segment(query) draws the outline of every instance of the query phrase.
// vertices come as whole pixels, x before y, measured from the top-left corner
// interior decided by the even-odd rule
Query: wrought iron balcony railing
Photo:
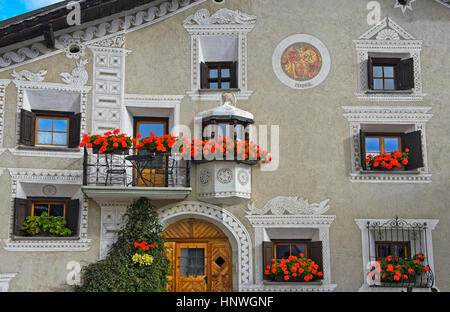
[[[107,152],[101,154],[94,152],[89,152],[85,147],[84,151],[83,172],[83,186],[110,186],[133,187],[190,187],[190,162],[183,159],[180,154],[160,153],[150,153],[142,150],[137,153],[132,149],[127,149],[119,151],[113,153]]]

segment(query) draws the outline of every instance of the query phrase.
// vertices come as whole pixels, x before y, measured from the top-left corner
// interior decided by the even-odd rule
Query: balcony
[[[141,197],[146,197],[153,200],[183,200],[191,193],[190,180],[190,161],[186,161],[182,159],[181,155],[166,153],[147,153],[141,150],[138,154],[133,150],[122,150],[119,152],[100,154],[94,151],[89,151],[85,148],[84,152],[83,169],[83,183],[82,190],[88,197],[98,201],[113,201],[117,200],[122,201],[132,200]]]

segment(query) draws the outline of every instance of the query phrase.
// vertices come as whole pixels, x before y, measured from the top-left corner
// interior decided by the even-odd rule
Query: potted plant
[[[157,136],[152,132],[150,132],[150,136],[142,139],[140,133],[137,137],[139,141],[135,146],[135,150],[143,150],[149,153],[170,153],[172,148],[177,142],[177,137],[170,134],[169,135]]]
[[[379,279],[381,283],[414,283],[424,272],[428,272],[429,268],[423,264],[424,258],[423,254],[419,253],[411,259],[406,259],[398,257],[394,257],[391,255],[383,259],[377,260],[368,273],[368,276],[375,281]]]
[[[120,133],[120,129],[116,129],[112,132],[105,132],[104,135],[94,135],[90,136],[85,134],[81,143],[80,142],[80,147],[86,146],[93,149],[93,153],[100,154],[104,153],[119,154],[128,154],[130,149],[132,145],[136,141],[134,138],[130,137],[123,133]]]
[[[27,233],[32,236],[72,236],[72,231],[66,227],[66,221],[61,217],[49,216],[47,212],[43,212],[40,216],[28,216],[25,221],[23,225],[23,230]]]
[[[384,153],[379,155],[374,156],[369,154],[366,159],[366,165],[368,169],[373,170],[385,170],[389,171],[394,170],[404,170],[404,166],[408,164],[409,154],[409,150],[407,147],[402,154],[396,150],[392,152],[388,153]]]
[[[267,265],[264,271],[264,275],[268,276],[272,281],[281,282],[310,282],[317,281],[323,278],[323,273],[319,270],[319,266],[313,260],[306,258],[304,254],[300,252],[299,257],[295,256],[291,256],[286,259],[283,259],[279,261],[272,259],[272,265]]]

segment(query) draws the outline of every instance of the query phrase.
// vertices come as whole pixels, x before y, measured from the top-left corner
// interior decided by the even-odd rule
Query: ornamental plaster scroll
[[[215,14],[211,15],[208,9],[202,9],[198,10],[195,14],[188,16],[184,22],[184,25],[201,25],[224,24],[256,24],[256,16],[247,14],[235,9],[235,11],[225,8],[218,10]]]
[[[295,197],[277,196],[266,203],[266,205],[262,208],[257,208],[254,203],[255,202],[248,204],[248,208],[247,215],[266,215],[270,210],[273,215],[283,215],[287,212],[293,215],[321,215],[329,210],[329,199],[323,201],[318,203],[309,204],[308,200],[302,199],[304,198]]]
[[[60,75],[62,78],[63,82],[70,85],[79,86],[83,86],[87,83],[89,78],[88,73],[85,67],[88,63],[88,60],[79,60],[81,61],[77,61],[77,67],[73,70],[72,70],[71,74],[67,73],[61,73]]]
[[[253,279],[252,241],[248,232],[244,225],[230,212],[223,208],[214,205],[201,202],[189,201],[185,201],[172,206],[166,206],[158,210],[159,217],[163,225],[168,225],[170,219],[182,215],[191,216],[199,215],[213,220],[226,227],[234,237],[236,241],[238,249],[238,260],[235,265],[237,270],[239,290],[245,285],[252,284]]]
[[[379,33],[385,33],[385,30],[389,30],[391,34],[396,37],[392,32],[395,32],[399,38],[397,39],[391,38],[394,40],[399,40],[400,38],[403,40],[415,40],[415,38],[399,25],[389,17],[385,17],[385,18],[376,24],[365,33],[359,37],[359,39],[366,40],[374,39],[381,40],[382,36],[378,39],[377,37]],[[388,38],[384,40],[389,40]]]
[[[38,82],[43,82],[48,71],[46,70],[41,70],[37,73],[33,73],[27,70],[23,70],[17,73],[14,69],[11,74],[14,78],[15,81],[23,81]]]
[[[391,183],[431,183],[431,174],[428,173],[428,162],[426,138],[426,123],[431,119],[433,115],[428,113],[432,107],[394,107],[372,106],[343,106],[344,113],[343,116],[349,121],[350,129],[351,168],[350,177],[350,181],[355,182],[380,183],[388,182]],[[411,125],[415,131],[421,130],[422,138],[422,151],[424,166],[414,173],[392,172],[381,173],[371,172],[363,172],[361,167],[360,150],[360,131],[363,124],[367,125],[371,124],[390,125]]]
[[[59,35],[55,40],[56,51],[47,48],[41,37],[35,40],[35,41],[19,48],[14,48],[0,55],[0,71],[9,69],[35,60],[64,52],[75,42],[84,45],[91,44],[97,41],[103,40],[110,36],[131,32],[156,23],[173,15],[181,12],[206,1],[207,0],[168,0],[154,5],[153,3],[146,5],[146,9],[124,16],[107,21],[103,21],[98,24],[91,24],[87,27]]]
[[[67,239],[63,238],[59,239],[26,240],[13,238],[14,214],[14,200],[18,195],[18,189],[21,188],[20,183],[25,182],[42,184],[43,186],[51,184],[55,186],[62,185],[82,185],[82,170],[64,170],[42,169],[14,168],[8,168],[11,177],[10,210],[8,238],[3,240],[4,244],[4,249],[8,251],[35,251],[39,252],[50,251],[86,251],[90,249],[91,240],[87,238],[88,216],[88,200],[86,196],[79,197],[81,204],[80,211],[80,227],[79,238],[75,240]]]
[[[298,285],[294,284],[292,285],[281,285],[283,286],[275,285],[251,285],[243,287],[239,290],[242,292],[332,292],[338,286],[335,284],[311,285]],[[289,284],[288,282],[284,284]]]

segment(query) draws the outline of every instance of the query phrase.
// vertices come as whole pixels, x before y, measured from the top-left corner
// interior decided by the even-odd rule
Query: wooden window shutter
[[[366,165],[365,158],[366,160],[365,153],[365,134],[361,129],[360,132],[360,151],[361,165],[363,170],[366,170]]]
[[[201,89],[207,89],[209,88],[208,83],[208,66],[203,62],[201,63],[200,64],[200,71],[201,85]]]
[[[77,199],[73,200],[70,200],[66,208],[66,225],[72,232],[72,236],[78,235],[79,222],[80,216],[80,201]]]
[[[369,57],[367,61],[367,71],[368,75],[367,76],[368,82],[368,86],[369,90],[373,90],[373,58],[371,57]]]
[[[233,88],[238,88],[238,62],[234,62],[232,63],[231,72],[231,82],[230,87]]]
[[[25,223],[26,217],[27,217],[31,215],[31,208],[30,201],[26,199],[19,198],[15,198],[14,201],[14,224],[13,233],[14,235],[18,235],[20,236],[24,234],[24,232],[22,229],[24,221]]]
[[[274,256],[274,246],[273,242],[264,242],[262,243],[263,255],[263,270],[262,274],[263,274],[263,279],[267,279],[269,277],[263,273],[266,270],[267,266],[270,266],[270,268],[272,264],[272,260]]]
[[[20,143],[24,145],[30,146],[34,146],[35,144],[35,135],[36,115],[32,112],[28,111],[24,109],[21,110],[20,121]]]
[[[72,148],[77,147],[78,147],[80,142],[81,128],[81,113],[79,113],[71,116],[69,122],[69,142],[68,147]]]
[[[319,271],[323,272],[323,259],[322,246],[322,242],[320,241],[316,241],[318,242],[310,242],[308,248],[309,248],[308,253],[308,258],[312,259],[318,266],[319,264]]]
[[[410,59],[401,60],[399,64],[398,90],[409,90],[414,88],[414,65],[413,58],[408,58]]]
[[[406,170],[412,170],[423,167],[423,160],[422,147],[421,132],[420,130],[408,133],[407,133],[402,136],[402,144],[403,152],[407,147],[409,150],[409,156],[408,163],[405,167]]]

